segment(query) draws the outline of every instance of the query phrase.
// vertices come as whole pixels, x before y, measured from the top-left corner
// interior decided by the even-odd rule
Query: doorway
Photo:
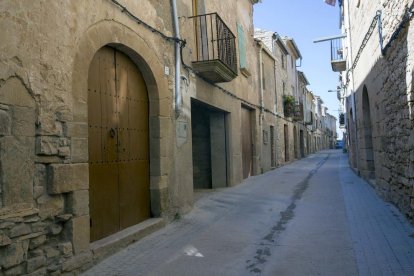
[[[295,125],[293,129],[294,143],[294,158],[297,159],[298,159],[298,138],[297,129]]]
[[[286,124],[284,124],[284,137],[285,153],[285,162],[288,162],[289,160],[289,140],[288,125]]]
[[[207,189],[227,187],[227,147],[226,116],[225,112],[196,100],[191,99],[191,116],[192,138],[193,177],[193,183],[194,189]]]
[[[149,162],[149,103],[146,85],[141,73],[135,64],[124,54],[110,47],[103,47],[95,55],[90,65],[88,83],[88,138],[89,160],[90,240],[95,241],[150,218]]]
[[[305,157],[305,147],[304,134],[303,130],[300,130],[299,140],[300,146],[300,157],[303,158]]]
[[[366,168],[368,172],[368,178],[375,178],[375,170],[374,153],[373,148],[372,127],[370,105],[368,93],[366,86],[364,86],[363,89],[362,101],[363,121],[364,144]]]
[[[242,153],[243,175],[244,180],[252,175],[253,163],[253,148],[252,129],[251,110],[247,108],[242,106],[241,111],[241,131]]]
[[[270,126],[270,138],[271,160],[271,167],[276,167],[275,148],[275,139],[274,126]]]

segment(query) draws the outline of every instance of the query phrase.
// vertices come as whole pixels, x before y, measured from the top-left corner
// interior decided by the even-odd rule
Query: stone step
[[[101,261],[105,258],[117,252],[131,244],[160,229],[164,227],[167,224],[163,218],[151,218],[143,222],[125,229],[112,235],[102,239],[94,242],[89,245],[93,254],[93,260],[94,264],[95,264]]]

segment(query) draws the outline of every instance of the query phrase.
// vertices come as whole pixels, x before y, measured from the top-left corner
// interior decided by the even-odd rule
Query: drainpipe
[[[263,63],[262,53],[263,49],[263,45],[261,41],[258,42],[258,43],[260,47],[259,50],[259,70],[260,96],[260,113],[259,118],[260,132],[259,136],[260,138],[261,136],[263,141],[263,136],[262,138],[263,132],[263,72],[263,67],[262,63]],[[260,156],[261,157],[263,152],[261,149]],[[262,169],[262,164],[260,161],[260,166]],[[262,145],[262,142],[260,142],[260,145]]]
[[[173,15],[173,24],[175,37],[175,109],[177,118],[181,114],[182,110],[182,105],[181,82],[181,78],[180,80],[181,73],[181,69],[180,42],[180,34],[178,18],[176,0],[171,0],[172,9]]]
[[[260,49],[259,50],[259,65],[260,87],[260,113],[262,116],[263,108],[263,101],[264,103],[263,96],[263,60],[262,56],[263,46],[262,42],[259,42]]]
[[[273,65],[274,72],[275,90],[275,100],[274,104],[276,105],[275,112],[277,115],[278,111],[278,106],[277,89],[276,91],[277,85],[277,72],[276,61],[274,61],[274,67]],[[272,53],[275,57],[275,45],[276,41],[278,38],[278,34],[276,33],[274,33],[272,37]]]

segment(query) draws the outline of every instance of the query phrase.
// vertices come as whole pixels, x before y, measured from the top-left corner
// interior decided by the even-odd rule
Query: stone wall
[[[374,32],[362,54],[361,58],[354,72],[356,108],[356,121],[348,123],[351,145],[350,150],[351,160],[362,176],[366,177],[383,197],[397,206],[409,219],[413,220],[413,207],[414,164],[413,151],[414,147],[412,97],[412,74],[414,65],[413,44],[414,46],[413,30],[410,23],[406,24],[394,41],[390,43],[391,37],[399,25],[407,8],[412,5],[412,1],[385,0],[380,3],[372,2],[362,2],[359,8],[355,6],[355,1],[350,1],[350,6],[353,44],[352,48],[355,55],[360,46],[362,37],[366,32],[367,27],[378,9],[382,11],[382,18],[384,45],[390,45],[385,55],[381,55],[378,36],[378,32]],[[367,109],[369,109],[371,120],[373,156],[366,149],[368,141],[366,115]],[[366,91],[369,99],[369,107],[364,102],[364,91]],[[351,106],[347,106],[348,120],[351,120],[350,113]],[[369,163],[372,157],[374,161],[374,169]],[[357,139],[352,138],[356,132]],[[362,14],[370,16],[359,16]],[[352,101],[350,96],[348,102]]]
[[[52,1],[1,1],[0,9],[5,12],[0,15],[0,26],[2,37],[0,46],[0,275],[32,275],[58,274],[76,271],[84,266],[91,265],[94,257],[90,247],[88,147],[87,102],[87,87],[89,64],[97,50],[104,45],[110,44],[128,55],[143,72],[150,98],[151,185],[152,209],[153,215],[171,217],[178,211],[190,209],[192,198],[181,203],[168,192],[175,184],[170,173],[171,163],[169,146],[175,136],[170,136],[172,103],[171,98],[173,89],[168,86],[174,76],[164,74],[164,65],[173,68],[174,54],[171,44],[132,20],[109,0],[56,2]],[[159,1],[146,1],[140,5],[128,0],[128,8],[141,18],[168,35],[172,33],[170,8]],[[169,202],[179,206],[175,209],[169,207]]]

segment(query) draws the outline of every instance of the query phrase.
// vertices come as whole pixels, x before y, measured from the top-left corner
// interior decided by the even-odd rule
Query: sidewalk
[[[379,199],[372,188],[364,181],[355,175],[348,166],[346,156],[339,151],[325,151],[308,157],[259,176],[251,177],[238,186],[207,193],[195,203],[194,210],[177,221],[130,246],[105,260],[85,273],[87,275],[266,275],[414,275],[414,239],[410,237],[414,230],[398,212],[395,208]]]
[[[344,154],[340,161],[340,176],[346,207],[348,219],[354,244],[354,251],[355,253],[360,275],[414,275],[414,238],[411,236],[414,232],[413,227],[407,222],[405,218],[393,205],[386,203],[378,197],[372,187],[363,180],[355,175],[353,171],[349,168],[347,159]]]

